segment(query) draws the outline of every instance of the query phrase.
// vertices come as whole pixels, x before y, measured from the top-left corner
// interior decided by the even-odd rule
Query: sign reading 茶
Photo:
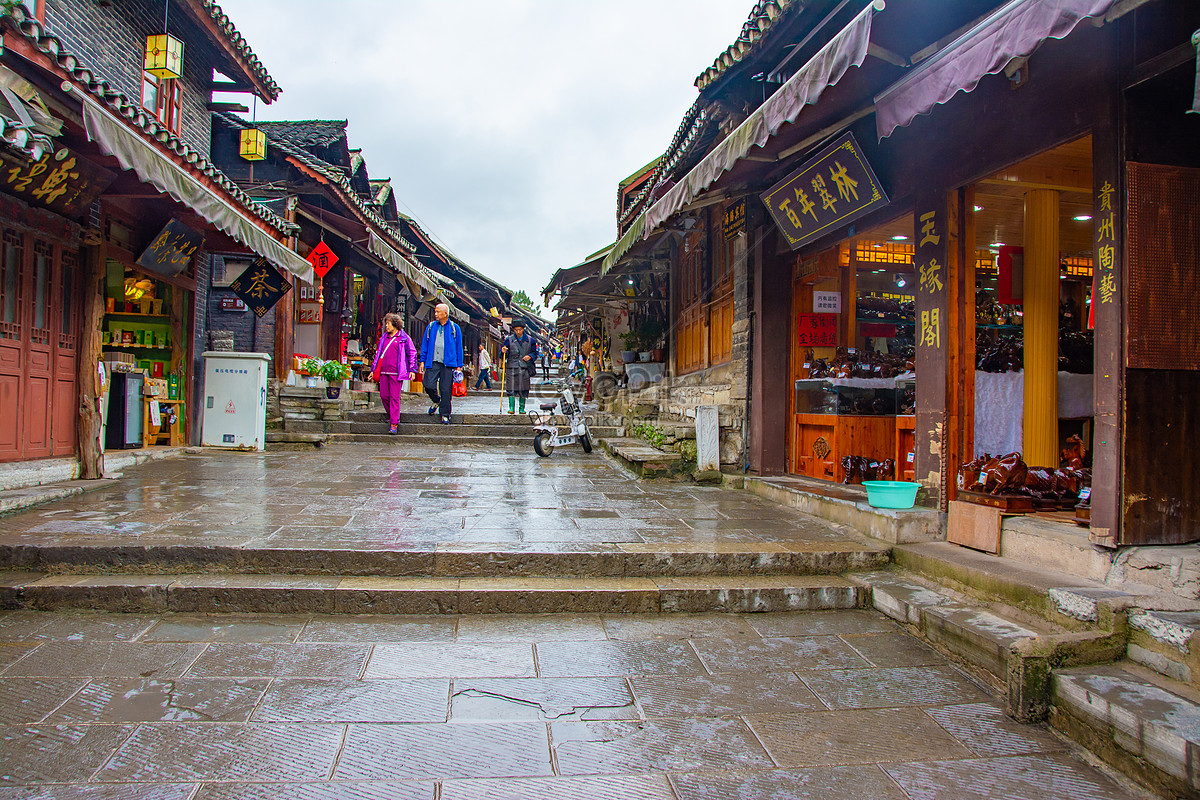
[[[838,314],[819,313],[809,314],[802,313],[797,315],[798,325],[798,345],[811,347],[824,346],[836,347],[838,342],[838,332],[837,328]]]
[[[68,217],[78,217],[91,206],[92,202],[115,180],[115,174],[63,148],[52,154],[47,152],[37,162],[5,165],[0,169],[0,180],[5,190],[33,204],[48,208]]]
[[[230,288],[261,318],[292,288],[290,277],[282,273],[263,258],[258,258],[236,279],[230,284]]]
[[[138,266],[163,275],[174,276],[185,270],[193,256],[203,242],[203,234],[176,220],[171,220],[167,224],[135,262]]]
[[[852,135],[847,132],[813,159],[762,195],[762,199],[793,250],[839,226],[846,224],[887,203],[887,196]]]

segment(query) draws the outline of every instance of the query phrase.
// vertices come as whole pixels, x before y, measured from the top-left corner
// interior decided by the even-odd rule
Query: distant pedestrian
[[[543,382],[548,382],[550,378],[549,365],[549,354],[543,349],[541,353],[540,360],[543,376]]]
[[[490,373],[493,365],[492,359],[483,342],[480,342],[476,361],[479,374],[476,380],[474,389],[478,390],[481,383],[485,383],[488,390],[492,389],[491,377]]]
[[[527,399],[530,392],[530,376],[536,368],[537,345],[534,339],[526,334],[524,323],[518,320],[512,323],[512,333],[504,340],[501,352],[505,354],[507,366],[506,371],[505,388],[509,396],[509,414],[514,414],[514,407],[519,398],[520,413],[524,413]]]
[[[435,306],[434,313],[435,319],[428,325],[424,334],[421,349],[421,362],[424,366],[423,386],[432,403],[428,411],[429,416],[440,414],[441,424],[450,424],[454,369],[461,369],[464,362],[463,338],[461,328],[449,318],[449,306],[443,303]]]
[[[397,431],[402,397],[402,381],[415,379],[417,356],[415,345],[411,338],[402,328],[402,319],[397,313],[387,313],[384,318],[384,335],[379,342],[372,366],[372,374],[378,384],[389,422],[389,434],[395,435]]]

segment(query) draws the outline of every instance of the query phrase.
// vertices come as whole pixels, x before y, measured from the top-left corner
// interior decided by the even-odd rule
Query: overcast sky
[[[754,4],[754,0],[267,0],[220,0],[221,5],[283,91],[278,102],[258,106],[258,119],[349,119],[350,147],[362,148],[371,178],[391,178],[402,212],[410,215],[462,260],[512,289],[524,289],[535,301],[555,270],[575,264],[615,239],[616,183],[663,153],[697,93],[692,81],[737,37]]]

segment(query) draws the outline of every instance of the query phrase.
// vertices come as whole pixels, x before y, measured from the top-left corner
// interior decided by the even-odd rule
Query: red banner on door
[[[816,313],[810,314],[802,313],[797,315],[798,321],[798,344],[802,346],[827,346],[836,347],[838,343],[837,314],[826,314]]]

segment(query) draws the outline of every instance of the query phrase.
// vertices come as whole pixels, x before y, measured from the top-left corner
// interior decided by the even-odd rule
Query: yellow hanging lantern
[[[264,132],[255,128],[250,128],[241,130],[240,137],[240,146],[239,153],[242,158],[249,161],[256,161],[265,159],[266,143],[266,137]]]
[[[161,79],[178,79],[182,77],[183,52],[183,42],[168,34],[148,35],[146,43],[144,68],[147,72]]]

